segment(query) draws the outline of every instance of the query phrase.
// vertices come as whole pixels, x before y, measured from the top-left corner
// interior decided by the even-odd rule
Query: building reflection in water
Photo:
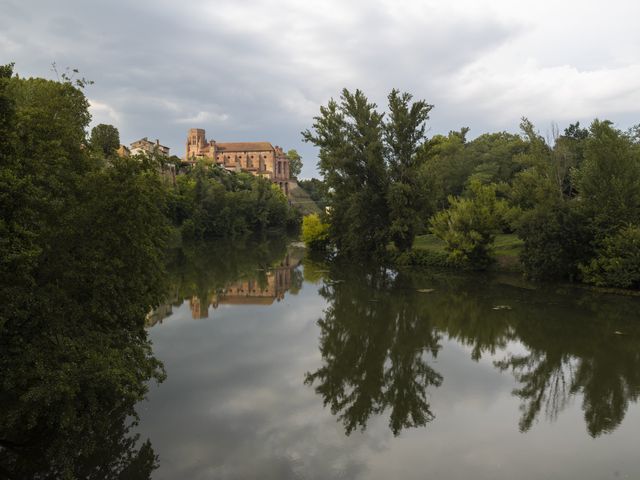
[[[291,289],[297,279],[296,270],[301,261],[300,256],[289,251],[279,263],[265,270],[256,270],[252,276],[227,283],[223,288],[212,288],[205,292],[194,293],[187,298],[193,319],[203,319],[209,317],[209,307],[216,309],[221,305],[271,305],[284,299],[285,293]],[[150,327],[162,322],[173,313],[173,307],[181,305],[183,300],[177,291],[168,302],[159,306],[147,316],[146,326]]]

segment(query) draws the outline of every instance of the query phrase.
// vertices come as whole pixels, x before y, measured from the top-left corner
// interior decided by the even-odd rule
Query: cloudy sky
[[[15,62],[19,75],[55,77],[50,64],[74,68],[96,83],[88,88],[94,122],[117,125],[124,144],[144,136],[158,139],[182,157],[188,128],[205,128],[209,138],[219,141],[267,141],[302,152],[305,163],[302,178],[315,175],[316,151],[301,141],[300,131],[309,128],[319,108],[344,87],[361,89],[382,107],[391,88],[404,90],[435,105],[431,115],[429,135],[469,126],[471,136],[498,130],[515,131],[522,115],[532,120],[544,135],[554,121],[562,128],[577,119],[586,124],[595,117],[612,119],[621,129],[640,122],[640,2],[632,0],[538,0],[532,3],[513,0],[460,0],[440,1],[384,0],[208,0],[126,0],[0,0],[0,63]]]

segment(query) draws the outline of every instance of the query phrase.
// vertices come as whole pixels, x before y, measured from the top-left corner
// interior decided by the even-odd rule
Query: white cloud
[[[89,109],[93,119],[93,123],[97,124],[101,123],[116,124],[120,121],[120,116],[115,109],[108,104],[103,102],[98,101],[94,99],[89,99],[90,107]]]
[[[313,176],[316,150],[301,142],[299,132],[309,127],[320,106],[344,88],[360,88],[383,109],[387,93],[395,86],[434,104],[430,135],[469,125],[474,134],[500,129],[517,129],[519,116],[526,115],[542,126],[550,122],[598,116],[629,123],[640,116],[638,69],[640,62],[640,31],[635,24],[640,14],[640,2],[610,0],[605,7],[598,0],[542,0],[525,4],[508,0],[370,0],[301,2],[297,0],[217,0],[215,4],[201,0],[124,2],[120,0],[102,4],[70,0],[63,7],[39,0],[27,10],[17,0],[7,0],[6,15],[0,17],[0,44],[17,63],[16,71],[22,75],[50,75],[49,63],[80,68],[82,75],[97,81],[88,91],[94,101],[93,116],[117,125],[125,139],[149,135],[172,147],[183,145],[185,133],[180,124],[215,130],[215,138],[241,140],[265,139],[299,151],[306,161],[302,176]],[[28,12],[37,9],[41,13],[35,18]]]
[[[212,112],[199,111],[196,115],[175,120],[175,123],[182,124],[202,125],[203,124],[217,124],[225,122],[229,119],[229,115],[224,113],[220,114]]]

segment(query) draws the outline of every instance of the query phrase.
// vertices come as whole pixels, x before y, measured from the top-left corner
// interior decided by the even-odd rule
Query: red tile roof
[[[268,142],[239,142],[237,143],[216,143],[216,149],[221,152],[243,152],[268,151],[273,151],[274,147]]]

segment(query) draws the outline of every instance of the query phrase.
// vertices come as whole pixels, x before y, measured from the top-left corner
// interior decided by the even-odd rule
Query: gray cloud
[[[621,43],[614,49],[605,42],[591,41],[582,34],[598,19],[592,6],[580,3],[581,9],[554,6],[555,15],[548,16],[549,1],[523,12],[509,2],[475,2],[460,0],[447,7],[438,3],[402,1],[298,2],[291,0],[136,2],[31,1],[28,5],[12,0],[4,1],[0,18],[0,46],[6,61],[16,61],[18,74],[51,76],[50,63],[79,68],[82,75],[97,82],[86,91],[93,104],[94,122],[115,123],[125,143],[144,136],[158,138],[180,156],[188,127],[206,128],[208,136],[221,141],[264,140],[299,150],[306,161],[302,176],[314,174],[316,151],[301,142],[300,131],[309,127],[320,105],[337,96],[342,88],[361,88],[382,107],[388,92],[395,86],[437,105],[432,114],[431,133],[444,133],[468,124],[476,135],[488,130],[517,128],[519,116],[528,115],[543,127],[551,121],[588,120],[596,115],[631,124],[637,115],[637,85],[633,75],[640,62],[637,52]],[[633,30],[632,23],[620,23],[622,14],[617,14],[617,39]],[[569,27],[575,32],[560,49],[557,44]],[[575,17],[567,29],[562,23],[570,14]],[[629,7],[623,15],[632,18],[636,7]],[[601,85],[601,91],[593,93],[593,83]]]

